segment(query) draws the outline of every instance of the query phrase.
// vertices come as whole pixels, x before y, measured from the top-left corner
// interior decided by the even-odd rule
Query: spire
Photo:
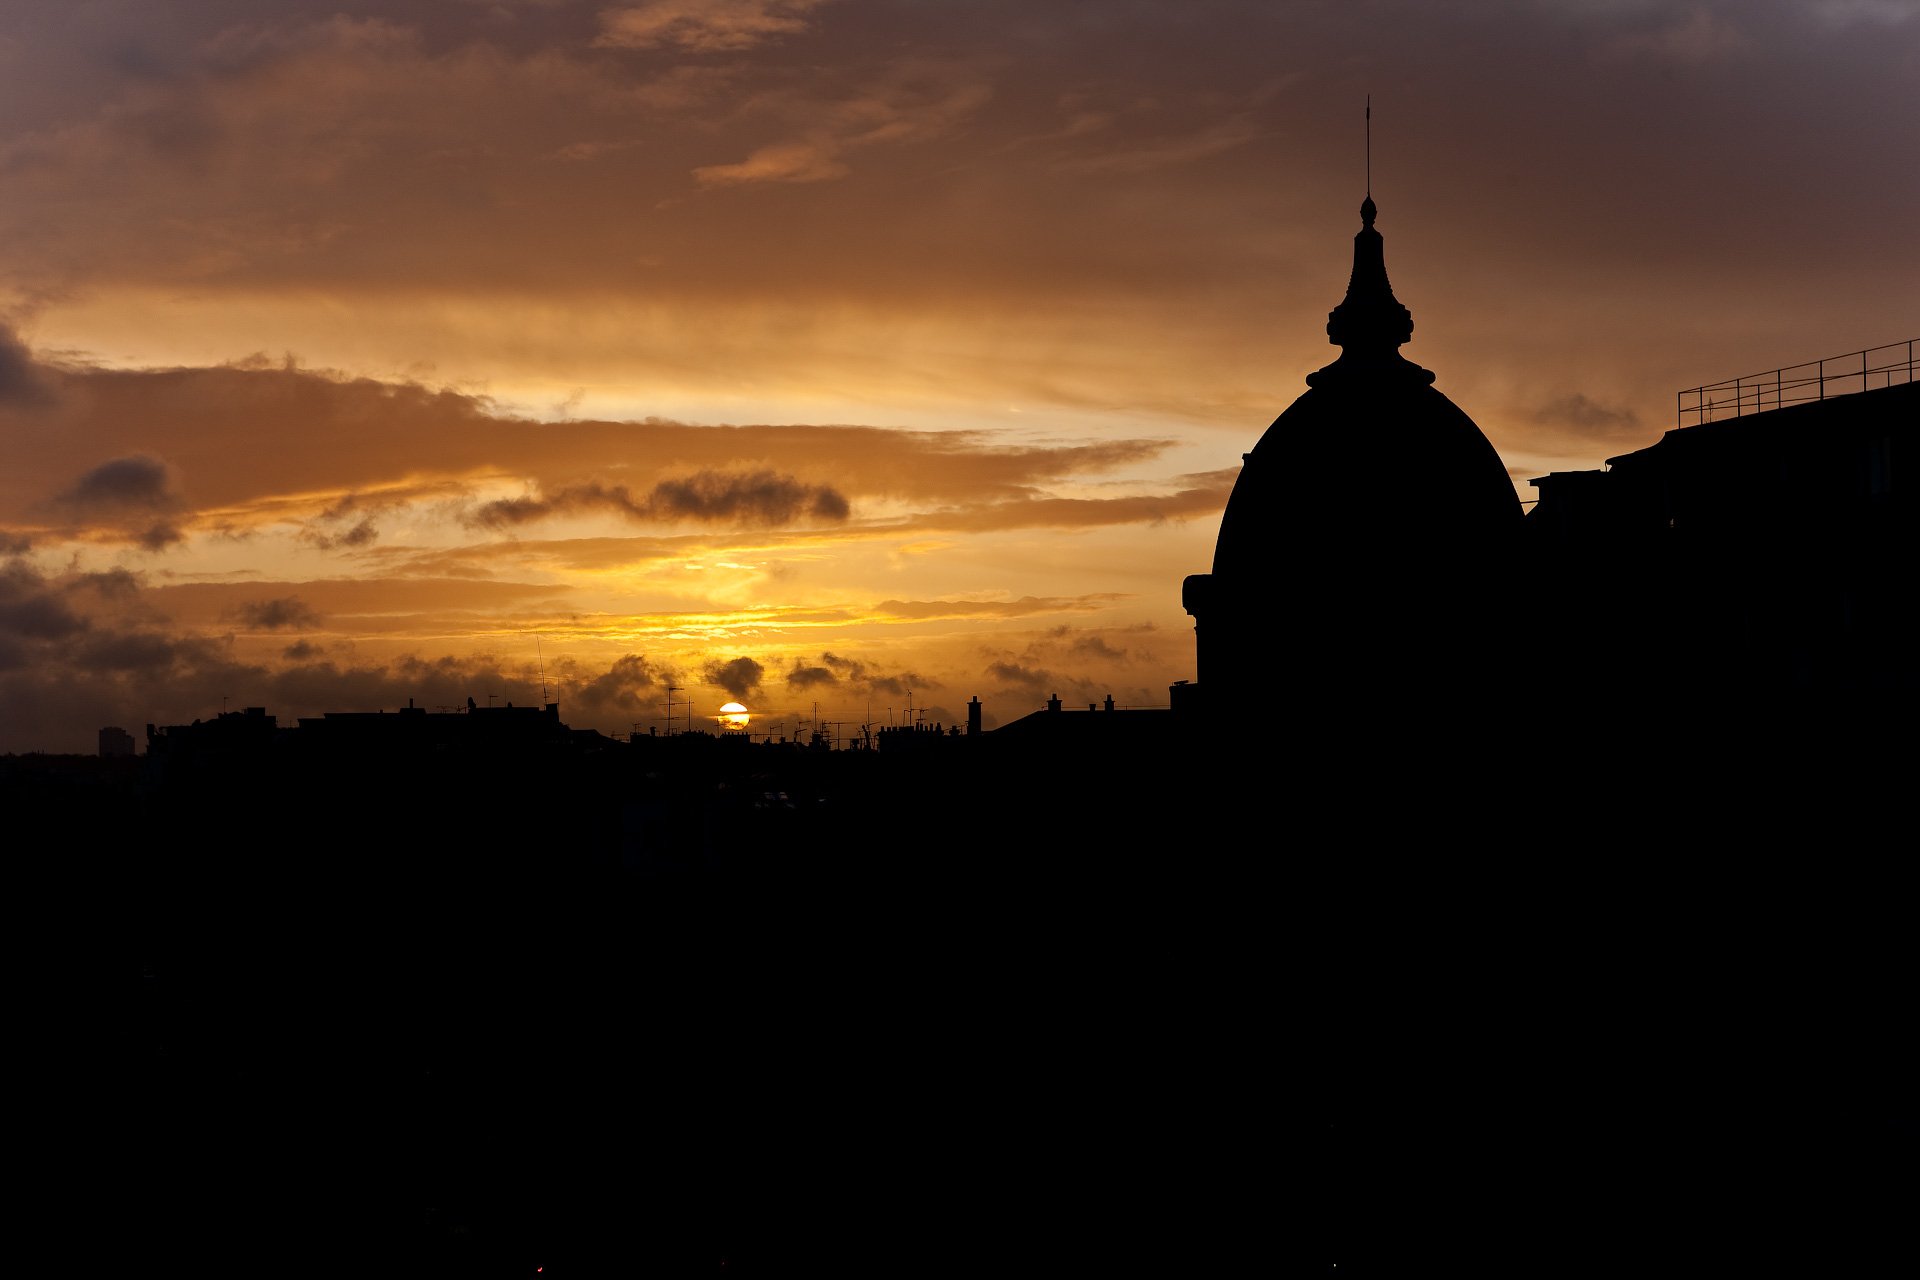
[[[1330,342],[1345,349],[1343,357],[1397,355],[1395,349],[1410,339],[1413,326],[1410,312],[1394,297],[1384,264],[1383,238],[1374,227],[1378,209],[1369,193],[1360,209],[1363,226],[1355,236],[1353,268],[1344,301],[1330,313],[1327,328]]]

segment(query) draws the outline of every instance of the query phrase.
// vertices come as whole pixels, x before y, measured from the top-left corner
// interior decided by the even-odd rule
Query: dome
[[[1211,574],[1188,578],[1185,603],[1196,620],[1201,685],[1271,686],[1277,657],[1332,678],[1400,689],[1470,679],[1465,666],[1485,651],[1501,577],[1510,565],[1522,518],[1517,492],[1496,449],[1467,414],[1433,386],[1434,374],[1398,354],[1413,332],[1412,314],[1391,293],[1372,198],[1363,207],[1348,292],[1326,324],[1330,342],[1343,347],[1339,359],[1308,376],[1308,388],[1273,422],[1248,454],[1224,511]]]

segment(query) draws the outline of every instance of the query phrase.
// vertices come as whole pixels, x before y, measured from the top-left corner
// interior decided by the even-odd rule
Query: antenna
[[[1370,122],[1371,118],[1370,97],[1370,92],[1366,97],[1365,113],[1366,129],[1366,193],[1369,197],[1371,193],[1370,170]]]
[[[547,703],[547,684],[544,674],[544,660],[539,636],[536,634],[536,652],[539,659],[542,684],[542,697],[541,701],[543,706]]]
[[[667,733],[672,736],[674,723],[672,712],[672,697],[673,693],[681,690],[685,687],[668,684],[665,688],[667,696],[666,717]]]

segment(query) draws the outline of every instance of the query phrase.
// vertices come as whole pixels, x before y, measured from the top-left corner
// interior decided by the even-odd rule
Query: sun
[[[749,712],[740,702],[729,702],[720,707],[719,723],[724,730],[744,730],[749,724]]]

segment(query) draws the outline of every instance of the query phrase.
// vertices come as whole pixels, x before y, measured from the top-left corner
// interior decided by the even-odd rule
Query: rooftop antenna
[[[674,731],[674,724],[672,712],[672,696],[674,692],[679,691],[685,687],[669,685],[665,686],[667,698],[666,713],[667,734],[672,735]]]
[[[542,702],[543,706],[548,702],[548,688],[544,673],[544,666],[543,651],[541,646],[540,637],[536,634],[536,652],[539,660],[542,684]]]
[[[1370,122],[1371,118],[1370,97],[1370,92],[1366,97],[1365,113],[1366,131],[1366,144],[1365,148],[1366,166],[1366,194],[1370,197],[1371,192],[1370,173]]]

